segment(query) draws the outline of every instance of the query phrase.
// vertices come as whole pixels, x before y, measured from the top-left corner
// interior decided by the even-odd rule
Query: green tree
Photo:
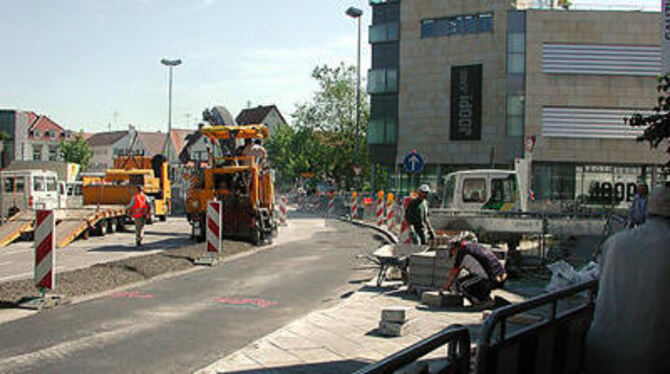
[[[80,164],[83,170],[87,168],[93,155],[88,144],[81,133],[68,141],[62,140],[59,144],[59,149],[63,159],[66,162],[71,162]]]
[[[634,127],[644,127],[644,133],[637,138],[638,141],[647,141],[652,148],[657,148],[665,143],[667,146],[670,142],[670,75],[666,75],[659,77],[657,88],[659,95],[657,100],[657,104],[653,109],[653,113],[649,115],[643,115],[639,113],[632,114],[632,117],[626,119],[627,124]],[[666,170],[670,172],[670,159],[665,165]],[[665,150],[670,155],[670,146]]]
[[[359,137],[356,136],[356,68],[340,63],[336,68],[325,65],[316,67],[312,72],[312,76],[320,87],[309,101],[298,104],[293,116],[297,129],[296,136],[300,136],[306,143],[300,148],[308,154],[302,154],[298,157],[302,167],[307,167],[321,177],[331,179],[338,183],[352,186],[354,174],[353,169],[356,147],[359,151],[359,163],[364,169],[365,173],[370,174],[370,166],[365,139],[367,124],[369,117],[369,106],[367,96],[362,89],[360,104],[360,122]]]

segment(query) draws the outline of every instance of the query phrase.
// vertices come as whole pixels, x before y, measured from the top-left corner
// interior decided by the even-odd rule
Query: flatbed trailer
[[[65,247],[81,236],[86,238],[90,235],[104,235],[109,232],[119,231],[123,229],[128,219],[125,205],[101,205],[99,206],[86,206],[78,208],[60,209],[55,210],[56,220],[56,247],[61,248]],[[0,226],[0,247],[6,247],[23,235],[30,235],[34,229],[35,211],[23,211],[10,218],[4,225]]]

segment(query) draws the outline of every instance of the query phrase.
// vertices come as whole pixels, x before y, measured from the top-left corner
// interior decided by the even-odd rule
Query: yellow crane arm
[[[217,139],[217,140],[240,139],[265,139],[269,137],[269,130],[267,126],[260,124],[254,124],[256,125],[234,126],[217,126],[205,127],[200,131],[211,140]]]

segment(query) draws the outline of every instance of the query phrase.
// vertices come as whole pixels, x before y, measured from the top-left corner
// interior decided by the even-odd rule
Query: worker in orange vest
[[[134,219],[135,227],[135,242],[137,247],[141,246],[144,232],[144,227],[147,217],[150,213],[150,209],[147,201],[147,197],[143,191],[143,186],[139,185],[138,187],[138,191],[133,197],[128,207],[130,211],[130,216]]]

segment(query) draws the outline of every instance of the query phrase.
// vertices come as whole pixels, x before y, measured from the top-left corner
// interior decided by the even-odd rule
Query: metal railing
[[[516,370],[507,370],[504,372],[525,372],[530,369],[526,365],[532,365],[540,361],[547,365],[580,365],[583,351],[583,342],[595,309],[595,297],[598,287],[598,281],[590,281],[580,285],[530,299],[522,303],[504,307],[494,311],[483,324],[477,350],[477,374],[494,373],[500,362],[511,362],[515,360]],[[550,315],[528,326],[507,334],[507,319],[520,313],[536,309],[550,304]],[[558,302],[576,295],[584,291],[588,292],[587,302],[568,309],[558,314]],[[562,328],[571,323],[581,321],[586,322],[579,324],[579,328],[571,330],[564,334]],[[514,354],[515,351],[527,353],[521,361],[520,357],[506,359],[503,355]],[[543,341],[540,345],[539,338],[542,332],[548,332],[542,336],[554,342]],[[579,356],[577,360],[568,360],[567,356],[574,353]],[[579,372],[566,369],[554,372]],[[498,339],[493,340],[495,331]],[[506,349],[511,347],[516,345],[516,349]],[[551,351],[541,351],[547,348]],[[565,344],[568,340],[572,344]]]
[[[374,374],[391,373],[415,362],[424,356],[445,345],[448,345],[446,360],[446,366],[440,371],[447,371],[456,374],[468,374],[470,365],[470,336],[467,328],[459,325],[452,325],[442,331],[435,334],[430,337],[396,353],[378,362],[356,371],[355,374]]]

